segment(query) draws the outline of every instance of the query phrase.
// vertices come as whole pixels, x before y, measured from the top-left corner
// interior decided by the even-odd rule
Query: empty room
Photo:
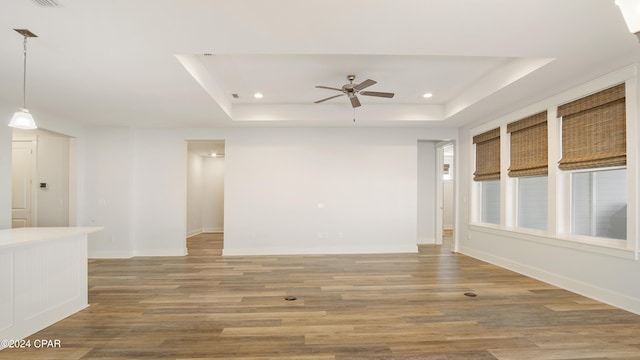
[[[0,2],[0,117],[7,124],[0,131],[0,359],[294,359],[313,360],[382,359],[640,359],[639,127],[640,93],[640,0],[484,0],[350,0],[216,0],[16,0]]]

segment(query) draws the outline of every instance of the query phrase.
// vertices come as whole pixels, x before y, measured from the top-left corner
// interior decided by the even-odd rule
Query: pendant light
[[[22,129],[36,129],[37,127],[34,120],[32,115],[26,107],[26,71],[27,49],[27,39],[30,37],[38,37],[30,31],[26,29],[13,29],[17,32],[24,36],[24,50],[23,73],[23,105],[22,109],[14,114],[9,124],[10,128],[11,127]]]

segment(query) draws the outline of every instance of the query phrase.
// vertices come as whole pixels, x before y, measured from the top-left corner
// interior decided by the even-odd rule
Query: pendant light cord
[[[27,56],[27,36],[24,36],[24,49],[23,70],[23,109],[26,109],[26,76]]]

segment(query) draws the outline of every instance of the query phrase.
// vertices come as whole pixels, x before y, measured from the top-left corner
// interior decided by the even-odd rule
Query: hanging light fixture
[[[13,29],[17,32],[24,36],[24,50],[23,73],[23,105],[22,109],[14,114],[9,124],[10,128],[11,127],[22,129],[36,129],[37,127],[34,120],[32,115],[26,107],[26,71],[27,49],[27,39],[30,37],[38,37],[30,31],[26,29]]]

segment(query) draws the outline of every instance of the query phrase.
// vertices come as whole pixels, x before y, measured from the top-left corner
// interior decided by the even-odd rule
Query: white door
[[[33,206],[32,201],[33,191],[33,143],[30,141],[14,141],[12,149],[12,228],[23,227],[29,227],[33,225]]]

